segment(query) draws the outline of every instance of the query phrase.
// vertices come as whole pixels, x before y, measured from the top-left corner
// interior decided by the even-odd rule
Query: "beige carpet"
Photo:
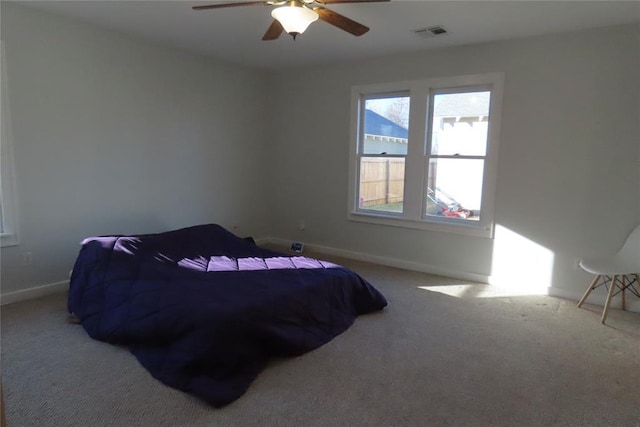
[[[461,299],[419,287],[461,285],[460,281],[353,261],[338,260],[370,280],[390,301],[385,312],[360,317],[349,330],[318,350],[294,359],[275,360],[262,372],[244,396],[227,407],[215,409],[190,396],[164,386],[152,378],[126,349],[91,340],[80,326],[66,323],[65,294],[2,307],[1,328],[2,371],[8,426],[637,426],[640,426],[640,314],[612,310],[606,327],[599,323],[601,308],[587,305],[582,309],[575,308],[575,302],[544,296],[477,298],[472,290]]]

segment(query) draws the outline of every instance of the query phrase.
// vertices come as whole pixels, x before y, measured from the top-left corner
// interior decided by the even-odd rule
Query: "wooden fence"
[[[362,158],[360,168],[360,207],[370,207],[403,202],[405,162],[404,159],[396,158]]]

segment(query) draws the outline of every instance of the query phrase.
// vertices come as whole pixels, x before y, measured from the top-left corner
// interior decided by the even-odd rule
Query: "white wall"
[[[82,238],[94,234],[155,232],[196,224],[213,222],[228,226],[239,225],[238,234],[264,235],[266,231],[264,188],[266,169],[263,150],[267,79],[263,73],[140,41],[2,1],[2,38],[5,42],[18,200],[20,246],[2,248],[1,271],[2,295],[67,279]],[[32,266],[23,266],[24,252],[32,252]]]
[[[329,247],[392,258],[445,271],[500,278],[502,282],[535,281],[574,294],[586,287],[589,276],[574,267],[575,258],[600,254],[617,249],[640,216],[640,170],[636,165],[640,150],[640,86],[637,81],[640,70],[640,27],[636,25],[438,50],[348,64],[297,70],[276,77],[273,87],[274,111],[304,112],[291,121],[289,113],[277,124],[272,157],[279,172],[273,185],[278,189],[273,233],[278,237],[305,241]],[[506,72],[496,203],[496,222],[502,229],[495,240],[350,222],[346,218],[347,205],[350,89],[353,85],[488,72]],[[297,230],[301,219],[307,224],[304,231]],[[509,254],[523,254],[511,260],[504,257]]]
[[[6,45],[18,193],[21,246],[2,249],[2,295],[65,279],[82,238],[91,234],[152,232],[200,223],[240,224],[240,234],[288,239],[402,261],[411,266],[433,268],[437,271],[485,276],[502,276],[514,282],[541,281],[562,291],[582,292],[590,276],[574,269],[574,258],[615,250],[640,217],[640,87],[638,83],[640,30],[632,26],[423,52],[369,61],[291,71],[275,76],[151,44],[2,1],[2,37]],[[351,85],[495,71],[506,72],[495,218],[500,227],[496,241],[346,221],[347,185]],[[31,251],[33,266],[22,266],[22,254]],[[522,254],[502,270],[505,254]],[[264,116],[264,111],[288,111],[292,114]],[[301,219],[306,225],[304,232],[298,229]]]

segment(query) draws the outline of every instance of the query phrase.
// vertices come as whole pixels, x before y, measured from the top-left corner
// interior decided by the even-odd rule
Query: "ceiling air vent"
[[[429,26],[431,27],[427,27],[415,30],[413,32],[419,36],[428,37],[442,36],[447,34],[447,30],[443,29],[445,28],[441,26]]]

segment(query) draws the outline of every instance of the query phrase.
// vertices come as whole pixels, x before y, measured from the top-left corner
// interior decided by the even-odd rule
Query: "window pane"
[[[486,156],[489,115],[490,95],[489,91],[478,92],[459,93],[449,94],[436,94],[433,99],[434,104],[431,149],[433,155]]]
[[[407,155],[409,111],[409,97],[394,97],[392,98],[382,98],[368,99],[364,101],[365,113],[363,126],[364,126],[363,154],[396,154]]]
[[[360,164],[359,203],[359,209],[365,209],[393,213],[403,213],[405,158],[362,157]]]
[[[484,160],[480,159],[430,159],[429,164],[427,187],[426,215],[461,219],[476,221],[480,218]]]

